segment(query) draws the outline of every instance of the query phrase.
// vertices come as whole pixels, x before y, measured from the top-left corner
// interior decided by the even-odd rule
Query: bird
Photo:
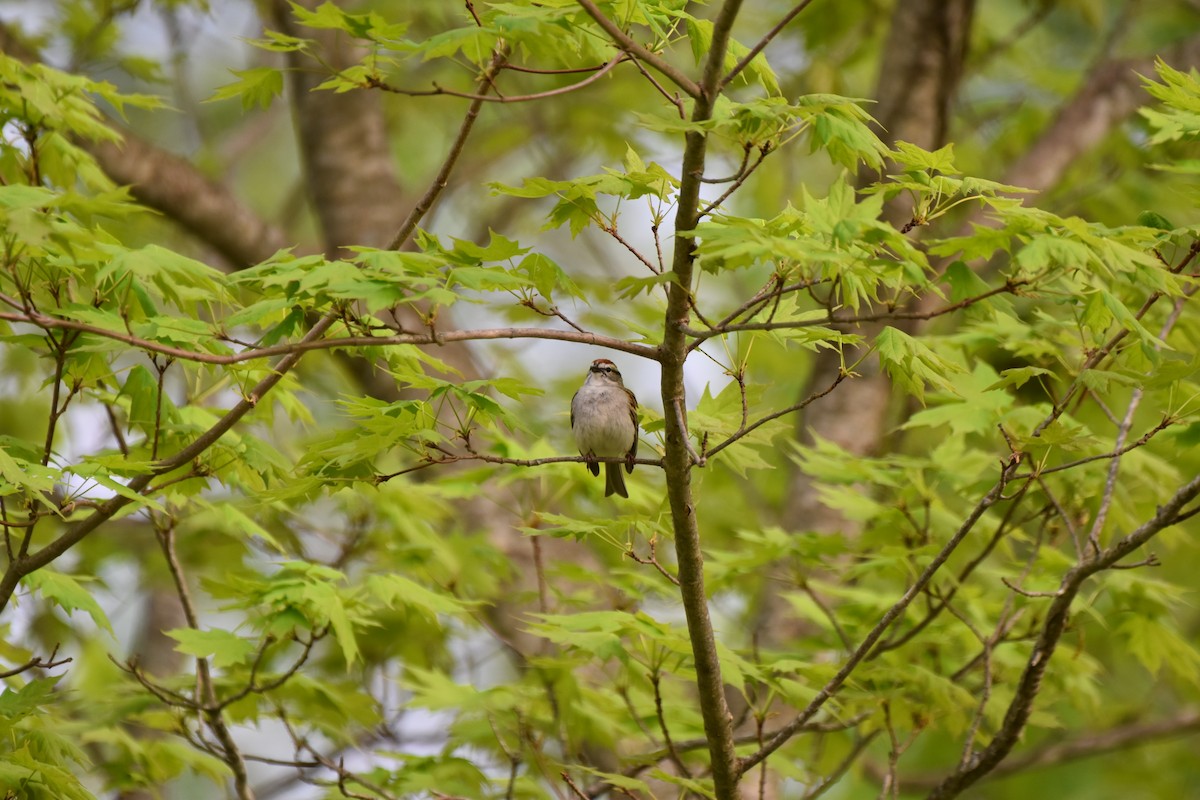
[[[588,460],[587,466],[592,475],[599,475],[599,464],[593,459],[624,457],[627,472],[633,472],[639,442],[636,395],[624,386],[621,374],[614,362],[604,357],[592,361],[582,387],[574,394],[571,403],[571,425],[579,452]],[[607,462],[605,466],[606,475],[605,498],[614,494],[629,498],[619,463]]]

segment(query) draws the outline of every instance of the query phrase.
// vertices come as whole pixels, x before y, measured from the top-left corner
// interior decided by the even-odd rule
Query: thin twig
[[[676,766],[681,776],[691,778],[692,774],[680,756],[672,741],[664,714],[662,698],[660,687],[661,674],[657,668],[648,676],[652,686],[658,723],[670,761]]]
[[[8,670],[0,672],[0,679],[6,679],[22,673],[31,669],[52,669],[65,664],[72,662],[74,658],[68,657],[56,660],[59,647],[57,643],[48,657],[44,658],[37,656],[32,658],[23,664]]]
[[[704,95],[701,87],[693,80],[657,55],[637,43],[611,20],[602,13],[592,0],[576,0],[584,10],[608,35],[620,49],[655,69],[690,96],[698,100]]]
[[[235,792],[240,800],[254,800],[244,758],[227,725],[218,701],[207,658],[197,655],[197,702],[202,704],[205,721],[217,740],[223,753],[222,759],[233,774]],[[190,629],[199,630],[198,617],[184,573],[174,547],[174,525],[169,522],[160,528],[156,532],[186,620]]]
[[[634,59],[634,63],[636,67],[646,80],[665,98],[674,105],[681,120],[687,118],[686,108],[682,98],[678,93],[672,94],[648,71],[639,59]]]
[[[1100,551],[1100,535],[1104,528],[1114,495],[1122,456],[1115,456],[1110,463],[1103,492],[1094,522],[1088,534],[1088,540],[1095,552]],[[1133,423],[1135,414],[1143,397],[1143,388],[1137,385],[1132,393],[1124,416],[1120,424],[1114,446],[1114,451],[1121,451]],[[1152,345],[1155,351],[1161,350],[1162,343],[1167,338],[1177,322],[1187,299],[1187,296],[1178,298],[1171,313],[1160,329],[1157,341]]]
[[[718,197],[702,209],[699,213],[700,217],[708,216],[714,209],[719,207],[734,193],[743,186],[746,181],[758,168],[773,150],[770,142],[760,145],[758,157],[754,163],[735,177],[731,185]]]
[[[435,457],[430,457],[418,464],[392,473],[377,475],[374,479],[376,483],[383,483],[400,476],[432,467],[460,462],[477,461],[493,464],[528,467],[559,463],[596,463],[632,464],[662,467],[662,459],[644,458],[629,459],[623,456],[618,457],[582,456],[557,456],[532,459],[521,459],[504,457],[481,453],[451,453],[447,451],[440,451],[442,455]]]
[[[435,84],[433,89],[425,90],[412,90],[394,86],[374,76],[368,77],[363,87],[377,89],[391,93],[407,96],[447,96],[473,100],[478,103],[494,103],[507,104],[536,101],[569,93],[584,88],[597,81],[623,61],[632,58],[624,53],[620,53],[587,78],[567,86],[541,92],[522,95],[510,95],[496,96],[464,92],[445,88]],[[488,80],[485,74],[484,80]]]
[[[772,322],[731,324],[709,331],[695,329],[685,326],[681,329],[685,334],[701,341],[717,336],[746,331],[768,331],[831,325],[850,325],[864,322],[894,320],[927,320],[963,309],[999,294],[1013,293],[1024,282],[1020,280],[1010,280],[1003,285],[971,297],[927,311],[906,311],[891,309],[883,311],[845,316],[830,314],[826,317],[812,319]]]
[[[657,559],[656,549],[656,539],[652,537],[649,541],[650,553],[650,558],[644,558],[637,555],[631,544],[624,554],[639,564],[650,565],[677,587],[680,585],[679,579],[663,566],[661,562]]]
[[[1066,528],[1074,544],[1078,560],[1083,560],[1084,552],[1079,533],[1074,523],[1066,511],[1044,480],[1040,473],[1035,477],[1041,489],[1048,499]]]
[[[849,377],[849,373],[841,369],[832,383],[827,387],[812,394],[803,400],[758,419],[749,425],[743,424],[740,429],[706,452],[707,457],[713,456],[765,424],[786,415],[802,410],[812,403],[831,393],[843,381]]]
[[[754,59],[788,24],[810,4],[813,0],[803,0],[790,11],[765,35],[752,47],[749,51],[720,81],[718,88],[722,89],[738,76]]]
[[[654,360],[658,359],[658,348],[584,331],[562,331],[545,328],[514,327],[385,336],[348,336],[295,342],[245,350],[227,355],[192,351],[75,321],[46,316],[39,313],[15,314],[0,311],[0,320],[28,323],[43,329],[67,329],[80,331],[123,343],[151,353],[157,353],[181,360],[216,365],[230,365],[279,356],[329,349],[409,345],[441,345],[455,342],[502,339],[545,339],[595,345]]]
[[[820,597],[807,581],[801,584],[800,588],[823,614],[835,632],[847,653],[853,650],[853,643],[833,612],[829,607]]]
[[[802,800],[816,800],[837,784],[850,768],[856,762],[863,752],[880,733],[879,729],[857,738],[852,748],[837,766],[829,773],[802,795]]]
[[[1076,468],[1085,464],[1103,460],[1118,458],[1132,451],[1145,445],[1160,432],[1175,425],[1180,421],[1170,416],[1163,418],[1157,425],[1134,442],[1111,452],[1084,457],[1076,460],[1052,467],[1040,468],[1035,473],[1023,474],[1016,476],[1019,480],[1039,476],[1043,476]]]
[[[436,201],[448,184],[450,174],[463,150],[483,104],[483,99],[476,98],[471,103],[439,171],[424,194],[411,210],[388,246],[388,250],[399,250],[406,244],[420,222]],[[500,68],[507,60],[508,51],[506,45],[497,45],[490,62],[480,75],[481,80],[489,83]]]

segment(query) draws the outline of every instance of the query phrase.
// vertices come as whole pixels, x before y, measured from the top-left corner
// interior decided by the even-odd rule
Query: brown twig
[[[410,211],[388,246],[388,250],[398,250],[406,244],[420,222],[436,201],[448,184],[450,174],[463,150],[483,104],[483,97],[478,97],[471,103],[439,171],[426,191]],[[496,73],[507,60],[508,51],[506,46],[498,44],[488,65],[480,75],[481,81],[490,82]]]
[[[460,462],[473,461],[514,466],[531,467],[557,463],[600,463],[633,464],[662,467],[662,459],[640,458],[630,460],[626,457],[558,456],[531,459],[518,459],[479,453],[451,453],[447,451],[438,451],[443,454],[410,467],[391,473],[375,476],[375,483],[382,483],[397,477],[436,466]]]
[[[1114,495],[1122,457],[1117,455],[1110,462],[1104,488],[1094,522],[1088,534],[1088,540],[1094,551],[1100,551],[1100,535],[1104,528]],[[1114,445],[1114,451],[1120,451],[1133,424],[1135,414],[1143,397],[1143,388],[1137,385],[1131,394],[1124,417],[1122,418]],[[1188,296],[1188,294],[1176,300],[1174,307],[1161,327],[1157,339],[1151,347],[1158,352],[1178,320]]]
[[[652,685],[656,714],[660,730],[663,736],[666,751],[669,759],[679,771],[680,775],[686,778],[691,778],[692,774],[680,756],[673,743],[665,717],[663,709],[662,697],[660,687],[661,674],[657,668],[648,677]]]
[[[719,82],[718,88],[722,89],[735,79],[772,40],[798,15],[810,4],[813,0],[803,0],[792,9],[766,34],[757,42]]]
[[[197,655],[197,702],[207,725],[216,738],[222,752],[221,758],[233,773],[235,791],[239,800],[255,800],[241,751],[234,739],[222,713],[222,707],[219,703],[207,658]],[[169,521],[161,526],[157,526],[156,532],[188,626],[199,631],[199,620],[183,570],[174,547],[174,525]]]
[[[842,382],[849,376],[848,372],[840,371],[833,381],[829,386],[810,395],[803,400],[760,418],[748,425],[743,422],[740,429],[706,452],[706,457],[712,457],[721,451],[765,424],[786,415],[802,410],[812,403],[831,393]]]
[[[384,336],[350,336],[302,341],[245,350],[233,354],[223,355],[188,350],[87,324],[36,313],[14,314],[0,311],[0,320],[28,323],[44,329],[64,329],[80,331],[123,343],[150,353],[159,353],[179,360],[217,365],[230,365],[279,356],[327,349],[409,345],[437,345],[467,341],[532,338],[572,342],[600,346],[657,361],[657,348],[585,331],[562,331],[544,328],[517,327]]]
[[[734,193],[743,186],[746,181],[758,168],[773,150],[770,143],[765,143],[758,148],[759,154],[755,162],[747,168],[740,171],[731,184],[722,194],[702,209],[699,213],[700,217],[708,216],[713,210],[717,208]]]
[[[999,294],[1013,293],[1025,282],[1020,280],[1010,280],[1003,285],[971,297],[927,311],[907,311],[892,309],[878,312],[841,316],[831,313],[826,317],[807,320],[796,320],[773,322],[729,324],[709,331],[699,330],[684,326],[683,333],[700,341],[719,336],[746,331],[767,331],[830,325],[849,325],[865,322],[895,320],[927,320],[963,309]]]
[[[5,679],[15,676],[31,669],[52,669],[65,664],[72,662],[74,658],[68,657],[56,660],[59,647],[56,643],[49,657],[43,658],[37,655],[23,664],[8,670],[0,672],[0,679]]]
[[[657,558],[656,549],[656,539],[652,537],[649,541],[650,553],[650,558],[638,557],[631,544],[624,554],[637,563],[645,565],[651,565],[661,574],[677,587],[680,585],[679,579],[663,566]]]
[[[611,20],[602,13],[592,0],[577,0],[578,3],[621,50],[638,60],[652,67],[694,99],[700,99],[703,92],[701,86],[663,59],[637,43]],[[714,38],[714,42],[723,53],[725,47]]]
[[[863,736],[857,737],[851,749],[832,771],[823,777],[802,795],[802,800],[814,800],[824,795],[827,791],[835,786],[858,759],[875,738],[881,733],[878,729]]]
[[[425,90],[412,90],[394,86],[374,76],[367,78],[364,88],[372,88],[395,94],[410,96],[446,96],[469,99],[478,103],[494,103],[507,104],[536,101],[569,93],[584,88],[597,81],[618,65],[631,57],[624,53],[620,53],[587,78],[564,87],[523,95],[510,95],[496,96],[463,92],[445,88],[435,84],[433,89]]]

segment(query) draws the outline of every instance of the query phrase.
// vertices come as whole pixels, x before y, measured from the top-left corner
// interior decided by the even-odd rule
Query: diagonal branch
[[[1019,460],[1014,454],[1003,463],[1000,478],[976,505],[955,533],[897,602],[888,610],[835,674],[799,714],[775,733],[759,750],[739,760],[739,774],[743,774],[772,754],[805,726],[808,722],[841,687],[888,629],[903,613],[945,563],[990,507],[1002,498],[1004,489],[1016,469]]]
[[[1104,139],[1116,126],[1135,112],[1147,100],[1138,74],[1152,74],[1154,69],[1153,57],[1103,62],[1095,67],[1075,95],[1061,107],[1053,121],[1026,152],[1010,166],[1002,179],[1003,183],[1038,190],[1048,190],[1057,184],[1070,165]],[[1200,63],[1200,36],[1193,36],[1160,53],[1164,60],[1183,69]]]
[[[996,768],[1008,755],[1019,739],[1031,714],[1044,675],[1069,620],[1070,606],[1085,581],[1096,573],[1110,568],[1165,529],[1179,522],[1186,514],[1184,507],[1200,495],[1200,475],[1177,490],[1170,500],[1160,506],[1152,518],[1092,559],[1073,567],[1064,577],[1046,612],[1042,627],[1019,681],[1000,728],[990,743],[969,761],[944,778],[928,795],[928,800],[950,800]]]
[[[602,13],[592,0],[576,0],[583,9],[608,35],[621,50],[655,69],[690,96],[697,100],[701,97],[702,89],[695,81],[657,55],[636,42],[611,20]]]
[[[995,780],[1034,769],[1054,767],[1061,764],[1134,748],[1164,739],[1200,733],[1200,711],[1188,710],[1174,717],[1150,722],[1139,722],[1099,731],[1086,733],[1064,740],[1057,737],[1054,743],[1034,748],[1010,757],[1000,764],[987,776],[987,780]],[[909,791],[928,791],[938,784],[939,778],[929,775],[904,775],[902,782]],[[867,763],[864,770],[874,779],[882,779],[883,771],[879,765]]]
[[[723,89],[741,73],[791,21],[809,6],[814,0],[802,0],[790,11],[766,34],[748,52],[726,75],[722,77],[718,86],[718,90]]]
[[[460,126],[459,130],[439,171],[424,194],[411,210],[388,246],[389,250],[398,250],[406,244],[421,220],[433,205],[448,184],[449,177],[463,149],[486,98],[481,95],[474,97]],[[507,61],[508,51],[506,46],[498,45],[488,65],[480,75],[480,82],[490,87],[493,78]],[[588,80],[594,79],[604,72],[600,72]],[[611,63],[615,66],[616,60]]]
[[[207,431],[175,454],[157,463],[151,471],[133,478],[128,485],[130,495],[117,495],[102,503],[87,518],[67,527],[64,533],[40,549],[11,561],[0,580],[0,613],[3,612],[22,578],[54,561],[133,501],[135,495],[146,489],[154,477],[170,472],[186,464],[212,446],[258,403],[298,362],[303,354],[302,349],[282,357],[271,373],[264,378]],[[314,341],[322,337],[339,317],[331,312],[316,323],[301,342]]]

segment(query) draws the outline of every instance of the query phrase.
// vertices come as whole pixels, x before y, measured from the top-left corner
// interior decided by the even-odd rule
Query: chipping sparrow
[[[592,362],[584,384],[571,399],[571,425],[579,451],[588,461],[588,469],[594,475],[599,475],[599,464],[590,459],[624,457],[626,470],[632,473],[638,445],[637,401],[634,393],[624,387],[620,372],[612,361],[602,358]],[[620,463],[605,463],[606,475],[605,497],[615,494],[628,498]]]

